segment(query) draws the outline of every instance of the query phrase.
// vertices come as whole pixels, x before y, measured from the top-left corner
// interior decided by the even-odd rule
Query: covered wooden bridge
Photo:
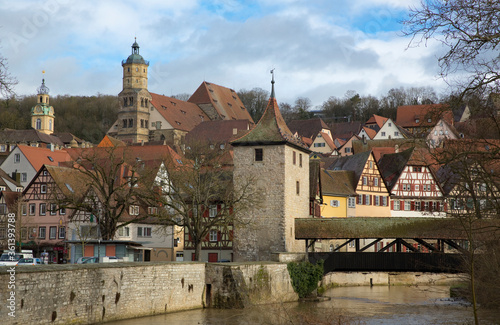
[[[461,271],[466,249],[460,244],[468,241],[471,237],[477,240],[489,240],[493,238],[500,238],[500,222],[496,220],[477,220],[467,224],[457,218],[399,218],[391,217],[383,218],[358,217],[348,218],[295,219],[295,239],[304,239],[308,248],[313,240],[346,240],[343,244],[337,247],[331,252],[308,252],[310,262],[325,260],[325,272],[338,271],[404,271],[437,272],[457,272]],[[354,243],[354,252],[339,252],[350,243]],[[376,244],[384,240],[389,240],[389,244],[383,246]],[[452,254],[444,251],[446,246],[454,249]],[[361,246],[362,238],[366,244]],[[423,254],[424,247],[427,252]],[[418,243],[417,247],[412,243]]]

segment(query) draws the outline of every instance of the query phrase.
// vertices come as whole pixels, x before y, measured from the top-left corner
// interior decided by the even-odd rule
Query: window
[[[158,213],[158,208],[156,207],[148,207],[148,214],[153,214],[153,215]]]
[[[29,227],[28,230],[28,239],[34,239],[36,236],[37,232],[36,227]]]
[[[300,193],[300,182],[298,181],[296,181],[296,194],[299,195]]]
[[[297,152],[293,151],[293,165],[296,165],[296,153]]]
[[[123,119],[122,122],[123,122],[123,126],[121,127],[126,128],[127,128],[127,119]]]
[[[23,203],[21,206],[21,211],[22,215],[27,215],[27,207],[26,203]]]
[[[41,187],[41,193],[46,193],[47,191],[47,185],[46,184],[42,184]]]
[[[395,201],[394,202],[394,211],[399,211],[400,209],[400,202],[401,201],[397,200]]]
[[[51,226],[49,229],[49,239],[56,239],[57,233],[57,227],[55,226]]]
[[[27,173],[21,173],[21,182],[27,182]]]
[[[350,153],[351,152],[351,148],[350,147],[346,147],[345,149],[345,153]]]
[[[384,206],[388,206],[388,200],[387,196],[382,196],[382,205]]]
[[[363,181],[363,185],[367,185],[367,177],[365,176],[363,176],[362,183]]]
[[[64,239],[65,237],[65,228],[64,226],[60,226],[59,229],[59,239]]]
[[[6,152],[6,145],[0,145],[0,152]]]
[[[39,227],[38,235],[39,239],[45,239],[46,235],[46,227]]]
[[[339,207],[339,201],[337,200],[330,200],[330,206],[333,207]]]
[[[51,203],[50,206],[50,214],[52,215],[56,215],[57,211],[57,205],[55,203]]]
[[[302,154],[299,154],[299,167],[302,167]]]
[[[429,123],[433,122],[432,121],[431,117],[430,119],[429,117],[427,121],[429,122],[427,123]]]
[[[129,237],[130,235],[130,228],[128,227],[122,227],[118,228],[118,235],[121,237]]]
[[[415,119],[415,123],[419,123],[419,119],[417,119],[419,118]]]
[[[41,119],[39,118],[37,119],[36,120],[36,128],[37,130],[41,129]]]
[[[406,211],[410,211],[411,209],[411,202],[409,201],[404,201],[404,210]]]
[[[151,237],[151,232],[152,228],[150,227],[138,227],[137,230],[137,236],[140,237]]]
[[[365,195],[365,204],[367,205],[371,205],[371,199],[370,195]]]
[[[134,205],[130,205],[129,208],[129,215],[139,215],[139,206]]]
[[[386,132],[381,132],[381,136],[385,136],[386,134]]]
[[[25,240],[26,238],[27,240],[27,229],[26,227],[22,227],[21,230],[21,239]]]
[[[356,202],[355,197],[349,197],[348,200],[348,207],[351,208],[355,208],[355,206]]]
[[[399,132],[397,131],[395,131],[394,134],[394,136],[399,136]]]
[[[18,153],[17,152],[14,156],[14,163],[19,163],[20,161],[20,154]]]
[[[209,238],[210,242],[217,242],[217,230],[211,230],[210,233]]]
[[[373,169],[373,161],[369,161],[369,168],[372,169]]]
[[[421,208],[420,201],[416,201],[415,204],[415,211],[421,211]]]
[[[377,194],[375,197],[375,206],[379,206],[380,204],[380,198]]]
[[[36,204],[29,204],[29,215],[35,215],[36,211]]]
[[[417,183],[415,186],[415,191],[419,191],[419,186]]]
[[[0,204],[0,215],[4,215],[7,214],[7,208],[6,204]]]
[[[6,236],[6,228],[2,227],[0,229],[0,239],[4,239]]]
[[[379,182],[377,181],[379,180],[378,177],[374,177],[374,186],[379,186]]]
[[[217,205],[210,205],[209,208],[209,217],[212,218],[216,217],[217,215]]]
[[[39,206],[39,211],[40,215],[46,215],[46,203],[40,203]]]
[[[256,148],[255,151],[255,161],[263,161],[263,149],[261,148]]]
[[[59,213],[61,215],[65,215],[66,211],[66,208],[60,208]]]

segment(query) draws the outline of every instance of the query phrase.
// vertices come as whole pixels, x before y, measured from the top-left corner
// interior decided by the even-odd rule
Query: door
[[[208,253],[208,262],[217,262],[218,260],[218,253]]]

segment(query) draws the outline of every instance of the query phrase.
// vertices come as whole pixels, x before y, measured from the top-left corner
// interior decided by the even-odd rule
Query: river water
[[[402,286],[379,286],[369,287],[345,287],[330,289],[323,295],[331,297],[331,301],[290,303],[267,305],[235,310],[202,309],[134,319],[108,323],[114,325],[134,325],[138,324],[157,325],[189,325],[194,324],[217,325],[282,324],[311,324],[362,325],[382,324],[397,325],[406,324],[410,325],[425,324],[473,324],[472,308],[463,302],[449,298],[449,288],[438,286],[430,287],[414,286],[410,287]],[[500,310],[494,311],[480,311],[481,324],[500,324]]]

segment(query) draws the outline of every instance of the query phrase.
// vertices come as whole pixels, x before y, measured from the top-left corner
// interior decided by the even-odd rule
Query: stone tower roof
[[[127,58],[127,60],[122,61],[122,65],[127,64],[132,64],[132,63],[149,65],[149,62],[145,60],[144,59],[139,53],[139,48],[140,48],[138,44],[135,40],[132,46],[132,51],[131,55]]]
[[[263,115],[255,127],[255,128],[242,137],[230,143],[234,146],[268,145],[287,144],[309,153],[310,151],[306,145],[298,138],[294,136],[286,124],[280,112],[276,98],[274,96],[274,80],[270,99]]]

